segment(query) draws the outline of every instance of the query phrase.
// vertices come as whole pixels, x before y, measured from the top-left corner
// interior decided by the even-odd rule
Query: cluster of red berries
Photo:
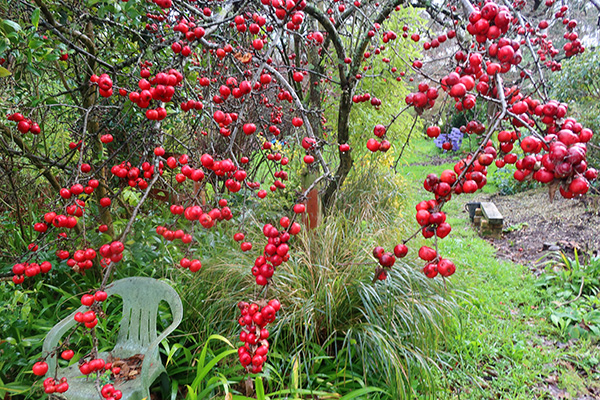
[[[148,186],[147,180],[151,180],[154,176],[155,166],[147,162],[142,163],[141,168],[135,167],[128,162],[122,162],[121,164],[112,166],[111,169],[111,173],[121,179],[126,179],[129,186],[133,188],[137,186],[140,190],[145,190]],[[162,174],[163,169],[160,162],[159,165],[159,174]]]
[[[44,261],[40,263],[30,263],[26,262],[13,265],[12,270],[13,275],[12,279],[15,284],[19,284],[23,283],[25,276],[29,277],[33,277],[41,273],[48,273],[52,268],[52,264],[48,261]]]
[[[170,208],[171,213],[175,215],[183,215],[189,221],[209,219],[201,217],[204,213],[202,207],[195,205],[197,206],[184,207],[180,205],[172,205]],[[225,199],[221,199],[218,204],[223,208],[214,208],[210,211],[207,214],[211,221],[215,221],[230,220],[233,216],[231,209],[227,207],[227,203]],[[207,227],[212,227],[212,223],[211,225]]]
[[[375,271],[375,280],[383,280],[387,279],[388,274],[388,270],[391,270],[392,266],[395,264],[396,258],[403,258],[408,254],[408,249],[405,244],[401,243],[394,247],[393,254],[390,252],[386,252],[384,248],[380,246],[375,247],[373,250],[373,255],[378,261],[381,267],[377,267]]]
[[[90,82],[97,84],[99,89],[99,94],[103,97],[110,97],[113,93],[113,82],[109,76],[109,75],[105,73],[98,76],[94,74],[90,78]]]
[[[196,110],[201,111],[204,107],[203,103],[200,101],[198,101],[191,99],[186,102],[181,102],[180,107],[183,112],[187,112],[191,110]]]
[[[585,49],[580,40],[578,34],[573,30],[577,25],[577,20],[569,20],[568,18],[564,18],[562,22],[565,26],[567,30],[564,35],[564,37],[568,42],[563,45],[563,49],[567,58],[572,57],[578,54],[584,53]]]
[[[66,188],[62,188],[59,192],[60,195],[63,199],[68,200],[73,196],[77,196],[81,194],[86,192],[86,188],[91,193],[85,193],[88,194],[92,193],[95,187],[99,186],[99,182],[92,180],[95,182],[89,182],[87,187],[85,187],[79,183],[73,184],[70,189]]]
[[[280,171],[275,171],[273,175],[275,179],[269,189],[271,192],[275,192],[278,189],[285,189],[286,185],[283,181],[287,181],[289,177],[287,172],[282,170],[278,170]],[[267,193],[265,190],[259,190],[256,195],[261,199],[266,197]],[[251,188],[259,188],[260,186],[259,182],[248,182],[247,185]],[[282,163],[285,160],[287,164],[287,158],[283,158]],[[277,152],[276,154],[280,156]],[[269,154],[269,156],[273,154]]]
[[[472,156],[468,155],[465,159],[462,159],[455,164],[454,171],[448,170],[444,171],[440,177],[440,182],[451,186],[454,194],[469,193],[474,193],[483,187],[487,182],[487,168],[477,159],[472,162]],[[437,191],[433,190],[436,195],[436,199],[446,201],[450,200],[451,192],[442,197],[437,193],[446,193],[447,185],[442,185]],[[465,173],[460,180],[457,180],[457,175],[460,176],[465,170],[470,163],[470,165]],[[486,162],[490,161],[487,157],[483,160]]]
[[[220,134],[225,137],[227,137],[231,134],[231,130],[227,127],[233,122],[237,121],[238,117],[238,113],[226,113],[220,110],[218,110],[213,113],[213,119],[219,124],[220,128]]]
[[[421,114],[423,110],[432,108],[435,104],[435,100],[439,97],[439,93],[437,88],[429,86],[426,82],[423,82],[418,85],[418,91],[413,93],[408,94],[405,99],[406,104],[414,107],[418,114]]]
[[[502,158],[498,158],[495,162],[495,165],[499,168],[503,168],[507,164],[514,164],[518,159],[517,155],[510,152],[514,149],[514,144],[519,138],[521,134],[517,131],[509,131],[503,130],[498,133],[498,139],[500,146],[501,153],[503,154]]]
[[[373,132],[375,136],[384,140],[380,142],[376,139],[372,138],[368,139],[366,146],[371,152],[381,151],[382,152],[387,152],[391,146],[391,143],[386,139],[383,139],[385,137],[387,130],[385,126],[379,124],[374,127]]]
[[[361,95],[353,95],[352,100],[355,103],[360,103],[369,101],[371,99],[371,95],[369,93],[365,93]]]
[[[435,236],[441,239],[446,237],[450,233],[451,229],[450,224],[446,222],[446,214],[440,210],[440,204],[434,199],[427,201],[423,201],[417,204],[416,209],[417,210],[416,217],[417,222],[422,228],[422,234],[425,239]]]
[[[105,384],[101,389],[101,396],[107,400],[120,400],[122,397],[122,392],[119,390],[115,389],[113,385],[109,383],[110,384]]]
[[[486,126],[480,122],[476,120],[472,120],[467,123],[467,124],[460,127],[460,131],[464,134],[470,134],[481,135],[485,132]]]
[[[104,359],[98,358],[80,364],[79,367],[80,372],[84,375],[88,375],[94,372],[110,369],[110,363],[106,363]]]
[[[428,42],[424,42],[423,45],[423,49],[427,51],[428,50],[437,48],[443,43],[447,41],[447,39],[452,39],[457,36],[456,35],[456,31],[452,30],[451,30],[446,34],[441,34],[436,37],[438,38],[435,38]]]
[[[418,254],[421,259],[427,262],[422,271],[429,279],[435,278],[439,274],[444,277],[448,277],[454,274],[456,270],[455,264],[450,260],[441,258],[434,249],[427,246],[422,246],[419,250]]]
[[[456,173],[450,170],[444,170],[439,178],[435,173],[429,173],[424,181],[423,186],[427,191],[435,194],[437,199],[445,198],[452,193],[452,186],[457,180]],[[432,205],[429,207],[433,208],[438,205],[434,200]],[[418,209],[423,208],[419,206]],[[416,219],[419,221],[419,218]]]
[[[315,159],[314,155],[312,154],[316,148],[316,140],[312,138],[307,137],[303,137],[301,144],[302,146],[306,151],[306,155],[303,157],[303,161],[307,164],[311,165],[310,164],[314,163]]]
[[[42,233],[46,232],[49,226],[52,225],[57,228],[64,228],[71,229],[75,227],[77,223],[77,219],[72,216],[66,216],[61,214],[57,214],[53,212],[49,212],[44,215],[44,222],[34,223],[34,230],[38,232]],[[77,211],[76,212],[73,214],[77,214]]]
[[[475,107],[476,101],[475,95],[467,92],[469,92],[476,88],[475,81],[472,75],[466,73],[466,67],[462,76],[456,72],[452,72],[443,78],[442,79],[442,89],[448,93],[455,101],[455,107],[457,111],[469,110]],[[480,64],[476,66],[479,71],[475,72],[481,75],[480,79],[482,84],[482,90],[487,91],[489,88],[488,84],[489,80],[486,75],[481,73],[481,66]]]
[[[105,259],[105,263],[111,262],[116,263],[120,261],[123,257],[124,246],[122,242],[118,241],[114,241],[109,244],[106,244],[100,247],[99,252],[101,256]]]
[[[90,307],[95,303],[93,302],[99,302],[99,303],[104,301],[107,299],[108,295],[105,291],[99,290],[92,295],[93,294],[86,294],[82,295],[81,300],[81,304],[85,306]]]
[[[84,324],[88,329],[92,329],[93,328],[97,325],[98,321],[96,313],[92,310],[89,310],[85,312],[78,312],[74,315],[74,319],[76,322]],[[86,365],[87,364],[82,364],[82,365]]]
[[[247,175],[246,171],[237,168],[231,159],[226,159],[219,161],[214,160],[213,157],[208,154],[203,154],[200,159],[202,166],[208,170],[213,171],[216,176],[226,178],[225,185],[230,192],[234,193],[241,190],[241,183],[246,180]],[[177,174],[176,179],[179,183],[183,183],[188,177],[197,182],[204,178],[204,172],[199,169],[194,169],[184,165],[181,170],[181,174]],[[176,168],[177,164],[176,159],[171,159],[167,160],[167,165],[171,168]],[[182,163],[181,156],[179,162]],[[187,164],[187,155],[185,161]]]
[[[20,113],[13,113],[6,118],[10,121],[17,122],[17,130],[23,134],[30,133],[36,135],[42,131],[39,125],[31,120],[26,118]]]
[[[163,9],[167,9],[172,7],[172,0],[152,0],[152,2],[158,6]]]
[[[456,175],[453,171],[445,170],[439,179],[436,175],[430,174],[425,181],[425,188],[436,193],[436,197],[443,201],[438,202],[434,199],[420,202],[416,207],[416,219],[418,224],[422,227],[421,232],[426,239],[434,237],[442,239],[446,237],[451,231],[451,226],[446,221],[446,214],[440,210],[443,202],[449,199],[452,186],[456,180]],[[436,251],[427,246],[422,246],[419,250],[418,254],[421,259],[427,262],[423,269],[423,273],[430,278],[434,278],[439,272],[441,276],[448,277],[455,273],[456,267],[452,261],[440,258]],[[448,193],[443,196],[438,196],[436,192],[441,192]]]
[[[225,84],[219,87],[219,95],[215,95],[212,99],[215,104],[222,104],[232,96],[236,99],[240,98],[251,93],[252,89],[252,86],[250,82],[246,80],[241,81],[238,85],[237,79],[233,77],[226,78]],[[227,114],[228,113],[218,114],[215,112],[213,116],[218,123],[225,123],[227,126],[230,122],[230,117],[234,122],[237,118],[237,114],[233,113]],[[199,81],[202,86],[208,86],[209,79],[205,77]],[[254,88],[257,91],[260,87],[260,83],[256,82]]]
[[[241,315],[238,321],[242,328],[239,338],[244,344],[238,348],[239,361],[248,372],[255,373],[260,373],[267,358],[267,354],[269,349],[269,344],[267,340],[270,332],[266,329],[266,325],[274,321],[276,317],[276,313],[280,310],[281,305],[278,300],[273,299],[261,308],[260,304],[243,302],[238,303]]]
[[[265,16],[253,13],[251,17],[253,22],[248,26],[246,26],[246,20],[250,19],[249,14],[236,16],[232,25],[231,23],[232,28],[235,25],[237,31],[241,33],[245,32],[247,28],[251,34],[256,35],[260,33],[260,28],[264,26],[267,21]]]
[[[269,283],[274,273],[276,267],[289,260],[289,247],[288,242],[291,235],[295,235],[299,233],[301,228],[297,222],[291,223],[290,219],[283,216],[280,220],[280,225],[286,230],[280,231],[270,223],[263,226],[263,235],[268,238],[267,244],[265,245],[263,255],[258,257],[255,261],[252,271],[253,276],[255,276],[257,284],[263,286]]]
[[[492,1],[488,1],[481,9],[477,9],[469,15],[469,23],[466,30],[472,35],[474,35],[478,43],[484,43],[488,40],[494,40],[507,33],[513,18],[507,6],[500,6]]]
[[[93,260],[96,258],[97,254],[95,250],[91,248],[83,250],[76,250],[73,255],[73,258],[67,259],[67,265],[72,268],[76,268],[80,271],[84,271],[91,268],[93,265]],[[66,255],[68,258],[69,253],[65,251],[67,253],[60,253],[59,257]]]
[[[196,259],[190,260],[186,258],[182,258],[180,261],[180,266],[185,269],[189,269],[191,273],[192,272],[198,272],[201,268],[202,266],[200,261]]]
[[[181,240],[184,244],[188,244],[192,242],[193,238],[190,234],[186,234],[183,230],[179,229],[174,231],[167,228],[159,225],[156,229],[156,233],[161,236],[168,241]],[[201,217],[196,217],[195,220],[197,220]],[[187,207],[189,209],[193,209],[193,207]],[[201,219],[201,221],[205,221],[205,219]],[[195,208],[199,206],[194,206]]]
[[[201,38],[205,35],[205,31],[203,27],[196,26],[195,22],[191,21],[187,21],[184,17],[179,22],[173,26],[173,32],[179,32],[184,35],[186,40],[189,42],[193,42]]]
[[[62,377],[57,384],[55,379],[51,377],[47,377],[43,382],[43,386],[45,394],[60,393],[64,393],[69,389],[69,385],[66,377]]]
[[[572,118],[567,118],[560,126],[560,130],[552,129],[552,133],[548,134],[543,141],[535,137],[530,136],[522,140],[521,147],[525,153],[531,153],[516,162],[517,171],[513,175],[519,181],[532,178],[542,183],[550,183],[555,181],[560,184],[559,191],[563,197],[570,198],[587,193],[589,189],[589,181],[597,178],[599,172],[593,168],[588,168],[586,157],[587,153],[587,142],[592,138],[593,134],[591,130],[583,127]],[[546,154],[538,154],[543,150],[547,150]]]
[[[134,91],[129,93],[129,100],[136,104],[140,108],[145,109],[149,107],[152,100],[163,102],[170,102],[175,92],[175,86],[180,85],[183,80],[183,75],[174,69],[170,69],[167,73],[161,72],[149,80],[151,74],[149,69],[143,67],[140,72],[141,78],[138,82],[139,92]],[[150,120],[163,120],[166,116],[166,110],[162,106],[155,109],[148,109],[145,116]]]

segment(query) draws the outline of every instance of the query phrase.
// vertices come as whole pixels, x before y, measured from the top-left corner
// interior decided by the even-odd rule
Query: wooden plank
[[[502,215],[494,204],[490,202],[481,202],[481,208],[483,215],[489,222],[489,223],[494,225],[499,224],[497,225],[503,224],[503,217]]]

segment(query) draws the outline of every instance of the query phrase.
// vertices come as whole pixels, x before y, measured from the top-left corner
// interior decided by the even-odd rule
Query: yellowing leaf
[[[5,68],[1,67],[0,68],[0,78],[2,78],[7,77],[11,75],[11,72]]]

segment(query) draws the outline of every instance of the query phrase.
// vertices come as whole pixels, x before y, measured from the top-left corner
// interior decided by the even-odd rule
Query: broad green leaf
[[[25,393],[30,390],[31,390],[31,387],[20,384],[14,383],[8,383],[6,384],[1,381],[0,382],[0,393],[4,393],[19,394]]]
[[[298,390],[299,386],[299,359],[297,354],[294,358],[293,362],[292,373],[292,377],[291,375],[292,382],[291,386],[293,390]]]
[[[171,400],[176,400],[177,395],[179,387],[179,383],[177,380],[173,380],[171,384]]]
[[[197,400],[197,395],[194,389],[188,385],[186,385],[187,389],[187,393],[186,400]]]
[[[39,24],[40,16],[40,10],[41,9],[37,8],[32,12],[32,21],[33,27],[34,25],[37,30]]]
[[[265,393],[263,384],[262,379],[261,377],[257,377],[255,381],[255,386],[257,398],[257,400],[265,400]]]
[[[29,41],[28,46],[30,49],[35,50],[39,48],[44,45],[44,41],[39,38],[35,37],[34,37]]]
[[[19,24],[11,20],[3,20],[2,22],[5,27],[10,28],[7,30],[6,28],[5,30],[7,33],[10,29],[10,32],[17,32],[21,30],[21,28]]]
[[[2,78],[7,77],[11,75],[11,72],[6,69],[7,68],[0,67],[0,78]]]
[[[53,61],[58,60],[60,56],[56,53],[52,51],[41,58],[45,59],[43,60],[49,61]]]

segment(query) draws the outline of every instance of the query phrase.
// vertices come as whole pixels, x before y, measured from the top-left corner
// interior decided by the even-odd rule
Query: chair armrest
[[[87,306],[82,306],[57,324],[49,331],[43,343],[42,355],[48,354],[56,348],[63,335],[70,329],[78,323],[74,319],[74,315],[78,312],[82,312],[86,310]],[[51,357],[45,361],[48,363],[48,371],[47,376],[53,376],[56,365],[56,357]]]

